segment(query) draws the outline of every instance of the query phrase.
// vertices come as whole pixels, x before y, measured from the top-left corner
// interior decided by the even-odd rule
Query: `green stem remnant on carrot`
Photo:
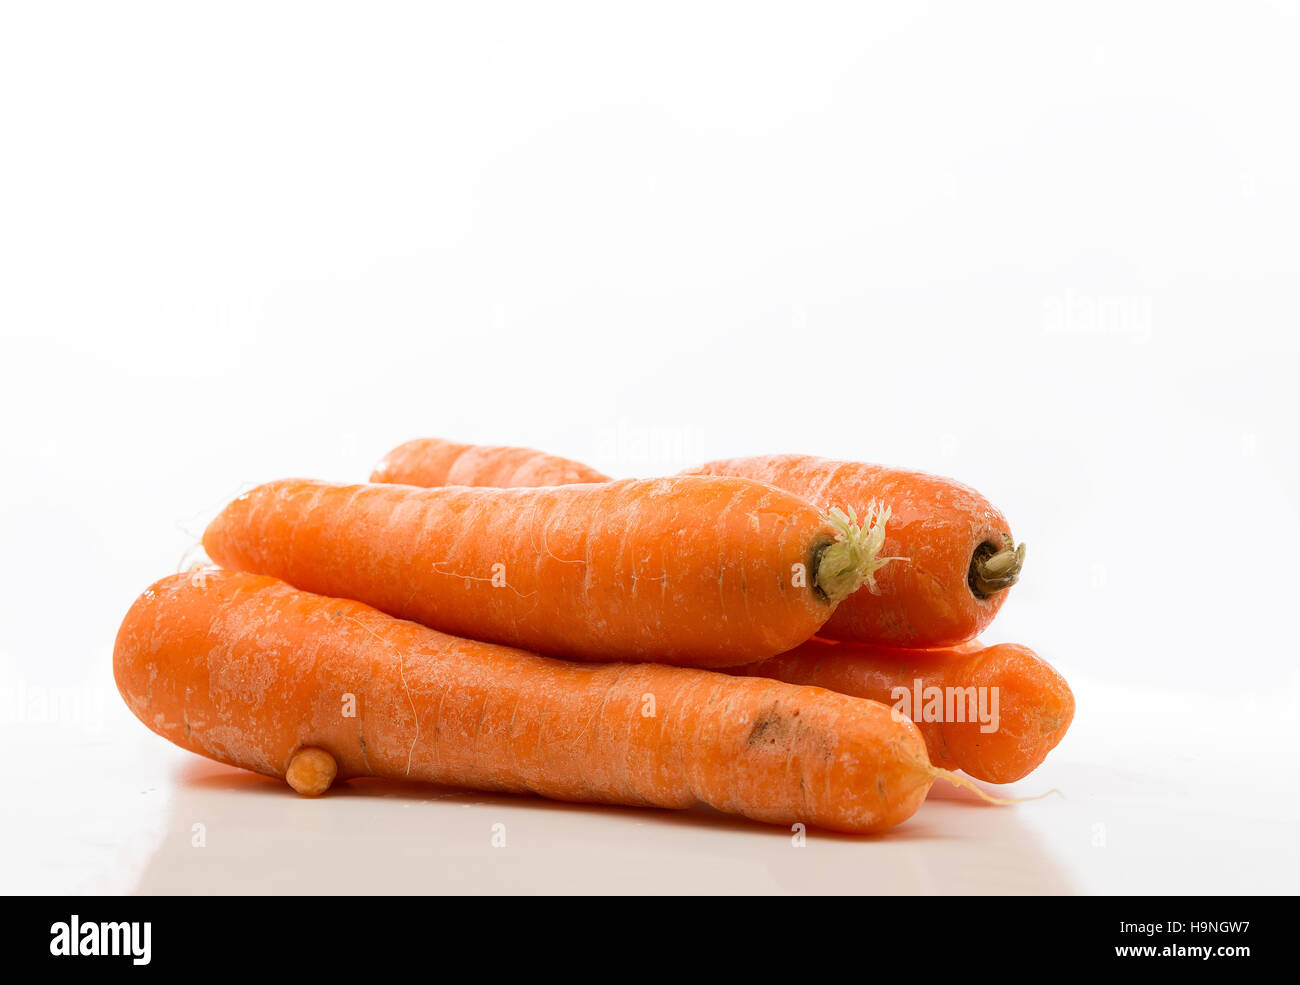
[[[322,794],[334,779],[372,776],[507,793],[530,793],[565,801],[685,808],[697,803],[776,825],[806,824],[855,834],[881,831],[911,817],[940,773],[931,766],[917,726],[877,702],[784,682],[653,664],[583,664],[448,636],[355,602],[300,592],[272,578],[211,568],[164,578],[141,595],[124,619],[114,649],[114,679],[127,706],[147,727],[179,746],[224,763],[283,779],[305,796]]]
[[[905,558],[879,557],[884,541],[890,510],[877,502],[868,505],[863,524],[859,524],[855,508],[847,506],[847,512],[837,507],[830,508],[823,516],[837,531],[837,540],[822,553],[817,573],[817,585],[831,601],[840,602],[865,585],[872,594],[879,594],[873,574],[890,561],[905,561]]]
[[[1009,535],[1003,534],[1004,549],[997,552],[991,545],[983,544],[973,553],[969,578],[970,587],[979,598],[984,599],[1013,586],[1018,580],[1025,558],[1025,544],[1016,545]]]

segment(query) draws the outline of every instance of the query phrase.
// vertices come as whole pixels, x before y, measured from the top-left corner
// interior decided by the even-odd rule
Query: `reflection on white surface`
[[[1069,892],[1072,888],[1061,870],[1013,812],[990,808],[954,790],[953,797],[928,803],[914,821],[882,837],[866,838],[809,831],[803,848],[796,848],[790,831],[730,817],[705,808],[681,812],[565,804],[540,799],[444,791],[423,786],[355,780],[317,801],[299,799],[279,783],[215,765],[195,764],[181,770],[160,845],[143,870],[137,889],[140,893],[727,893]],[[202,825],[206,847],[194,847],[195,825]]]

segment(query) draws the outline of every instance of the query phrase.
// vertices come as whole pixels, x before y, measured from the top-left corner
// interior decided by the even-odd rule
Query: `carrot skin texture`
[[[810,500],[816,507],[851,506],[860,511],[873,499],[886,503],[892,510],[882,555],[907,559],[886,564],[876,576],[878,594],[859,592],[844,600],[818,635],[828,638],[907,648],[943,647],[973,639],[992,621],[1009,593],[1003,590],[983,599],[976,597],[968,582],[972,554],[985,542],[1000,550],[1011,532],[1004,516],[976,491],[955,481],[925,473],[802,455],[774,455],[712,462],[683,474],[740,476],[765,482]]]
[[[371,473],[370,482],[406,484],[427,487],[462,485],[484,487],[534,487],[610,481],[610,477],[577,461],[521,447],[472,445],[435,438],[419,438],[402,444],[387,453]]]
[[[416,780],[464,788],[535,794],[559,800],[680,808],[703,802],[723,811],[777,824],[802,822],[834,830],[867,833],[891,827],[913,814],[933,779],[919,731],[882,705],[814,688],[654,664],[581,664],[453,637],[381,613],[361,603],[300,592],[272,578],[211,568],[167,577],[144,592],[127,615],[117,637],[113,667],[119,691],[135,715],[153,731],[183,748],[227,764],[282,778],[302,750],[319,751],[336,761],[338,779],[366,776]]]
[[[284,480],[264,485],[234,500],[205,531],[204,546],[210,558],[225,567],[278,577],[303,590],[357,600],[445,632],[574,659],[652,661],[688,666],[717,667],[746,663],[788,650],[816,633],[834,608],[813,586],[815,558],[836,533],[807,501],[763,484],[735,478],[675,477],[546,488],[420,488],[379,484],[345,486],[304,480]]]
[[[787,653],[731,672],[820,687],[895,706],[895,687],[915,695],[914,682],[920,681],[920,687],[998,688],[998,719],[996,731],[983,732],[979,721],[917,721],[933,765],[948,769],[958,769],[979,780],[1003,784],[1021,779],[1037,767],[1065,735],[1073,719],[1075,704],[1071,689],[1058,672],[1027,647],[1009,643],[984,647],[972,642],[948,649],[906,650],[814,639]],[[911,711],[920,717],[913,699]]]

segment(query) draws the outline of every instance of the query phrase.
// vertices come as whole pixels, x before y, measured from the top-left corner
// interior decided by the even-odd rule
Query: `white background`
[[[1161,4],[1077,4],[221,4],[5,4],[0,10],[0,409],[4,422],[0,524],[0,731],[8,773],[0,810],[4,891],[444,890],[1254,892],[1296,888],[1296,665],[1297,452],[1300,17],[1288,3]],[[985,638],[1031,644],[1068,676],[1079,700],[1073,731],[1019,794],[1059,788],[1065,796],[1000,810],[938,795],[893,835],[872,841],[815,834],[800,852],[785,833],[699,811],[677,816],[381,786],[314,802],[171,749],[131,718],[114,691],[109,660],[117,621],[147,583],[183,565],[210,515],[248,484],[290,474],[357,481],[388,447],[418,434],[543,447],[620,474],[655,474],[723,455],[791,450],[907,465],[959,477],[997,502],[1030,548],[1025,578]],[[489,847],[495,822],[507,823],[508,848]],[[208,848],[190,847],[194,823],[205,824]]]

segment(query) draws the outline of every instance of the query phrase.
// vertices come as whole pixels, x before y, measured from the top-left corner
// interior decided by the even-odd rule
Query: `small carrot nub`
[[[904,561],[908,558],[878,556],[883,547],[887,522],[891,515],[888,506],[872,501],[861,524],[852,505],[847,507],[847,513],[838,507],[831,507],[822,517],[837,530],[837,538],[821,555],[816,574],[816,585],[831,602],[839,602],[864,585],[875,595],[879,592],[874,577],[875,572],[891,561]]]
[[[308,747],[299,750],[292,759],[286,772],[286,781],[293,790],[302,796],[313,797],[319,796],[329,789],[337,774],[337,763],[331,754],[322,749],[314,747]]]

